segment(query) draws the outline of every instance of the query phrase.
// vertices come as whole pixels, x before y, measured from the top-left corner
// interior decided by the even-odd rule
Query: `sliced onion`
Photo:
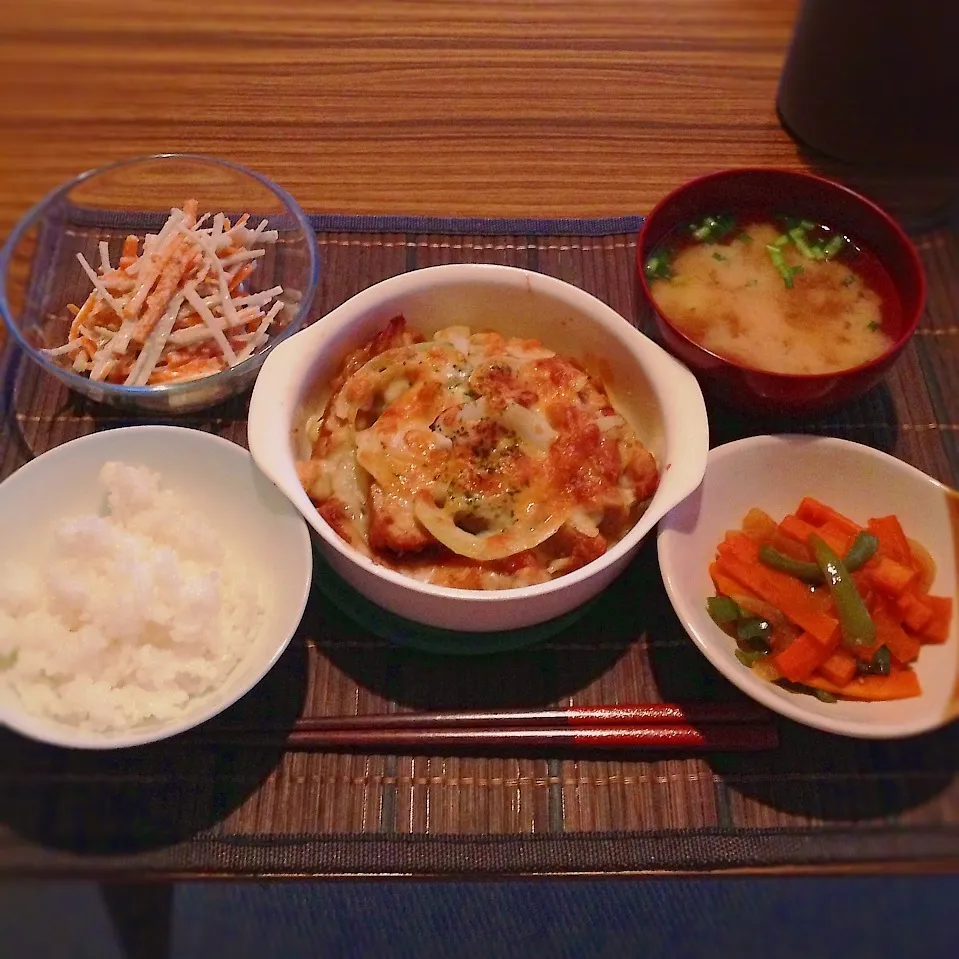
[[[457,554],[478,561],[485,561],[501,559],[533,548],[555,534],[565,521],[568,514],[568,508],[553,509],[533,503],[523,519],[515,521],[503,530],[492,530],[474,534],[467,532],[456,525],[452,514],[444,508],[437,507],[428,496],[420,494],[414,504],[414,512],[417,518],[433,537]]]
[[[508,403],[502,413],[500,420],[505,427],[513,432],[524,442],[542,452],[546,451],[558,435],[543,415],[534,410],[515,403]]]

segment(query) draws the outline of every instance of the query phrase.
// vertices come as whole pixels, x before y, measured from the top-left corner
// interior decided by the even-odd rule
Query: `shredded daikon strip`
[[[113,269],[110,262],[109,253],[109,245],[107,241],[104,240],[99,242],[99,250],[101,261],[101,273],[106,274],[112,272]]]
[[[80,339],[74,339],[63,345],[53,348],[42,349],[42,352],[49,356],[60,356],[74,351],[80,348],[82,344]]]
[[[245,229],[246,224],[249,220],[249,214],[243,214],[231,228],[225,232],[225,236],[229,237],[231,241],[235,240],[238,234]]]
[[[233,307],[252,305],[262,306],[283,292],[283,286],[277,286],[270,289],[230,300]]]
[[[76,255],[84,271],[93,284],[98,293],[111,307],[118,316],[122,315],[123,305],[116,299],[113,296],[102,282],[100,278],[79,251]]]
[[[266,333],[274,318],[284,306],[283,301],[277,301],[263,319],[249,343],[244,349],[237,354],[237,361],[241,362],[250,357],[255,350],[266,338]]]
[[[222,324],[203,303],[201,299],[196,292],[195,287],[191,285],[184,288],[183,293],[186,300],[195,310],[211,333],[214,341],[219,347],[228,364],[233,367],[237,362],[237,356],[222,331]]]
[[[147,383],[159,359],[171,331],[184,297],[183,293],[177,293],[173,297],[167,310],[161,317],[145,342],[137,361],[125,381],[125,385],[141,386]]]
[[[223,268],[228,267],[243,263],[266,255],[266,249],[259,248],[254,250],[242,250],[227,257],[220,258],[220,263]]]

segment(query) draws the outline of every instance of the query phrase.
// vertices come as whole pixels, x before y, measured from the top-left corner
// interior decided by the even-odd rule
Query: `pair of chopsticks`
[[[389,753],[415,750],[518,748],[577,750],[652,750],[749,751],[776,748],[779,740],[769,712],[750,702],[706,702],[682,704],[648,704],[564,708],[560,709],[457,712],[429,712],[300,718],[287,733],[250,727],[224,727],[211,734],[216,743],[277,745],[296,750],[350,749],[370,753]]]

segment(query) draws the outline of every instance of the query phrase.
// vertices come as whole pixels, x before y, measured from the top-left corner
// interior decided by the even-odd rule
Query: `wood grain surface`
[[[311,211],[424,214],[582,216],[644,212],[671,187],[720,166],[755,164],[802,165],[795,146],[778,124],[774,106],[776,85],[797,4],[795,0],[421,0],[282,0],[150,0],[5,0],[0,46],[0,236],[45,192],[80,171],[118,158],[161,151],[194,151],[234,159],[279,180]]]

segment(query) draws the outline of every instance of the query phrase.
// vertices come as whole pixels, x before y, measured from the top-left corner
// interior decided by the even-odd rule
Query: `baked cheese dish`
[[[657,462],[612,404],[604,385],[571,359],[557,355],[538,341],[450,326],[425,339],[398,316],[368,343],[346,356],[331,384],[325,407],[308,412],[304,427],[310,456],[297,464],[300,479],[322,517],[342,539],[378,563],[427,583],[469,589],[507,589],[544,582],[572,571],[601,556],[633,526],[659,484]]]

